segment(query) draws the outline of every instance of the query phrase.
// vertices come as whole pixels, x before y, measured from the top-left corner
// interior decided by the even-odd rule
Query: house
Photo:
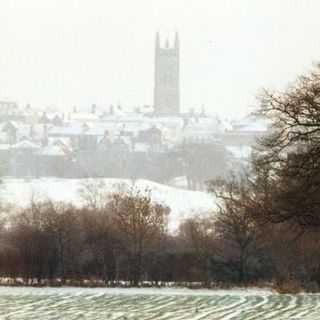
[[[35,152],[35,160],[37,165],[36,172],[36,176],[52,176],[63,177],[67,174],[68,170],[67,170],[70,160],[71,153],[69,153],[63,144],[53,144],[46,146]]]
[[[153,152],[159,152],[163,149],[162,136],[162,131],[158,128],[156,126],[152,126],[151,128],[145,130],[141,130],[138,134],[136,138],[134,140],[134,145],[139,144],[140,146],[143,145],[148,146],[149,150]]]
[[[9,165],[9,174],[15,176],[36,176],[37,170],[37,164],[35,156],[36,152],[40,149],[40,146],[34,143],[29,140],[24,140],[10,146],[9,153],[10,160]]]

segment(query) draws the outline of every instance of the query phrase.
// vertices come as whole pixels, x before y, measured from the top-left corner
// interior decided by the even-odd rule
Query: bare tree
[[[214,252],[215,244],[214,215],[211,213],[207,214],[203,213],[187,219],[180,224],[178,238],[182,240],[184,244],[182,250],[187,251],[191,250],[192,253],[194,253],[195,261],[197,268],[198,279],[203,281],[204,285],[209,285],[210,275],[209,264],[209,260]]]
[[[300,77],[286,92],[275,93],[264,91],[261,97],[261,105],[259,113],[271,121],[271,133],[259,141],[254,165],[260,170],[267,168],[273,177],[272,192],[269,204],[269,208],[265,207],[264,217],[271,222],[279,223],[290,221],[296,225],[305,229],[312,228],[320,226],[320,217],[319,212],[320,204],[320,88],[320,68],[319,66],[308,75]]]
[[[214,233],[217,241],[214,254],[211,261],[211,265],[213,273],[220,274],[225,273],[222,277],[230,281],[245,282],[253,278],[257,268],[261,265],[260,260],[264,257],[261,253],[261,227],[254,218],[252,213],[261,208],[256,203],[255,193],[252,190],[252,186],[244,179],[237,179],[234,177],[230,180],[224,182],[223,187],[215,188],[211,183],[211,189],[217,198],[217,204],[219,208],[215,215]]]
[[[155,238],[159,237],[161,233],[165,232],[167,225],[167,219],[169,212],[169,208],[153,202],[152,203],[150,190],[140,191],[134,188],[132,188],[126,192],[113,194],[110,205],[112,209],[115,221],[125,240],[128,255],[130,263],[132,269],[130,271],[132,278],[132,282],[136,287],[141,279],[142,271],[142,263],[144,254],[146,249],[152,242]]]

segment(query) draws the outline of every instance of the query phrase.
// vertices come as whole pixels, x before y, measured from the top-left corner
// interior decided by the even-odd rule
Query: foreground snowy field
[[[251,320],[256,319],[281,319],[285,320],[296,319],[320,319],[320,295],[279,295],[265,290],[210,290],[146,289],[101,289],[59,288],[16,288],[0,287],[0,319],[16,320],[41,319],[45,320],[58,319],[70,320],[75,319],[86,319],[91,320],[96,319],[141,320],[150,319],[175,320],[179,319],[190,320],[206,319],[210,320],[225,319]]]
[[[72,203],[77,206],[81,206],[84,202],[81,196],[81,191],[86,180],[80,179],[40,178],[42,179],[4,179],[0,191],[0,195],[2,200],[18,206],[27,206],[30,202],[32,197],[40,200],[49,199],[55,201],[62,201]],[[201,213],[210,210],[214,208],[214,197],[206,192],[190,191],[167,186],[146,180],[137,180],[134,185],[141,190],[148,188],[152,190],[152,198],[156,201],[168,205],[171,209],[169,224],[171,229],[174,229],[178,221],[187,216],[197,213]],[[124,186],[129,187],[133,185],[131,180],[117,179],[91,179],[89,183],[103,183],[106,193],[113,192]]]

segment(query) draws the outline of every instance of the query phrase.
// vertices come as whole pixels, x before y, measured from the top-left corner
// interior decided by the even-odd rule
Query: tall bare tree
[[[273,93],[275,92],[264,91],[261,97],[261,105],[259,113],[271,121],[271,133],[259,141],[255,161],[255,166],[260,169],[268,167],[271,174],[274,178],[274,182],[272,186],[272,194],[268,209],[264,213],[264,217],[273,222],[279,223],[289,221],[302,228],[312,228],[320,226],[320,121],[320,66],[317,66],[310,74],[299,77],[297,81],[284,92]]]
[[[127,251],[131,267],[130,273],[132,278],[133,285],[138,285],[142,275],[142,262],[145,251],[152,243],[156,239],[164,232],[166,232],[167,224],[167,220],[170,208],[153,202],[151,198],[150,190],[144,190],[143,192],[134,188],[132,188],[126,192],[113,194],[110,205],[112,209],[116,224],[121,232],[127,246]]]

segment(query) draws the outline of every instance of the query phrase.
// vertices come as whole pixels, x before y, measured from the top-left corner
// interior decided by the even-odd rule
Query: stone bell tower
[[[156,34],[155,51],[155,65],[154,100],[154,111],[156,115],[163,116],[169,116],[178,115],[180,112],[180,90],[179,67],[179,56],[180,46],[178,33],[175,34],[174,44],[171,47],[167,38],[164,48],[160,44],[160,38],[159,33]]]

